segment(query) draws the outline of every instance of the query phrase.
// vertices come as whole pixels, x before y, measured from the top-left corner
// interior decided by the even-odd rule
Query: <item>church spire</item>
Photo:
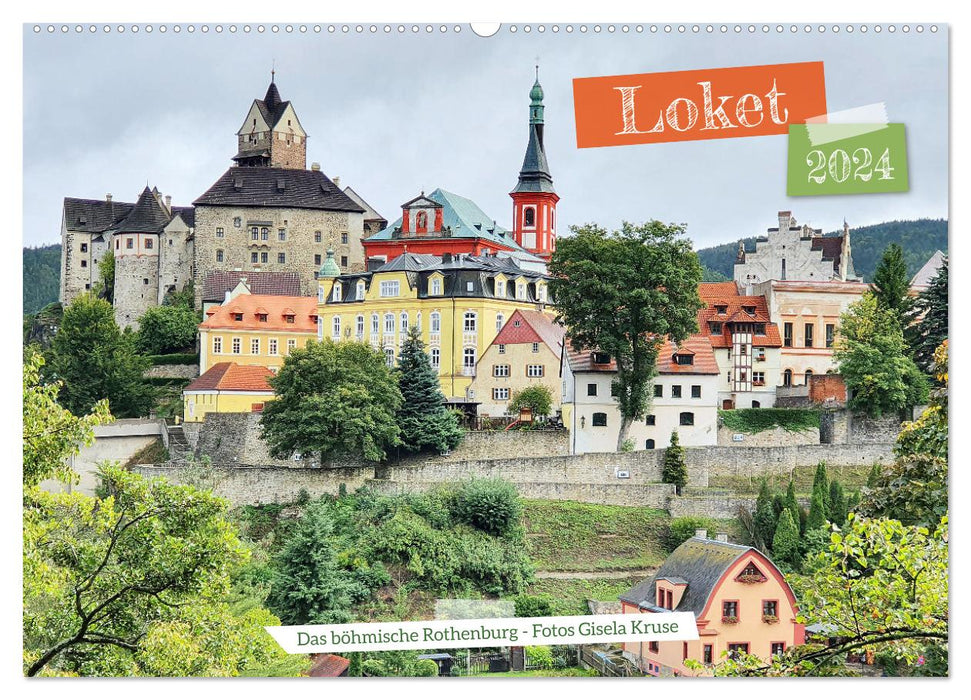
[[[555,207],[559,198],[554,189],[552,177],[545,152],[544,135],[545,122],[544,118],[543,89],[539,81],[537,64],[535,80],[529,94],[530,99],[527,148],[516,187],[510,194],[514,203],[512,238],[522,247],[538,256],[548,259],[555,249]]]

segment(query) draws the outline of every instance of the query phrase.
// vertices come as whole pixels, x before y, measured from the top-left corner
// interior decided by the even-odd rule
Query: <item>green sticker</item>
[[[795,196],[879,193],[909,191],[905,124],[800,124],[789,126],[787,195]]]

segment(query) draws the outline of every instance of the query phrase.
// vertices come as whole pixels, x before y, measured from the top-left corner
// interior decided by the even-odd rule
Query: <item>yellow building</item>
[[[410,328],[418,327],[434,368],[439,372],[443,393],[453,403],[478,403],[470,391],[479,360],[516,309],[541,311],[548,303],[548,278],[540,271],[521,268],[514,258],[499,256],[439,256],[405,253],[371,271],[341,275],[329,251],[328,256],[318,275],[318,338],[346,339],[367,342],[385,352],[389,365],[393,365]]]
[[[200,373],[205,373],[217,363],[231,362],[241,365],[258,365],[276,371],[293,349],[304,347],[308,340],[314,339],[317,329],[317,304],[313,297],[254,295],[249,293],[245,285],[239,285],[234,292],[229,301],[206,310],[207,317],[199,327],[200,345]]]
[[[274,392],[267,382],[273,374],[268,368],[259,366],[241,366],[231,362],[221,362],[216,364],[187,386],[183,391],[184,409],[184,421],[189,422],[203,422],[207,413],[246,413],[262,411],[266,402],[274,398]]]

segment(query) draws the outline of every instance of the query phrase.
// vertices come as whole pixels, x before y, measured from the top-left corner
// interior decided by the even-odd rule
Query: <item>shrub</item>
[[[811,409],[759,408],[749,409],[719,410],[719,417],[723,425],[736,432],[749,434],[753,434],[779,427],[789,432],[799,432],[820,427],[820,416],[819,411]]]
[[[173,365],[199,365],[199,355],[196,353],[170,353],[172,354],[152,355],[147,356],[152,366]]]
[[[462,486],[456,494],[455,505],[455,515],[459,521],[464,522],[492,535],[500,535],[505,533],[518,523],[522,511],[522,507],[516,489],[511,483],[498,478],[486,478],[484,479],[473,479]]]
[[[534,418],[548,416],[552,409],[553,398],[550,389],[544,385],[533,385],[514,393],[507,409],[510,414],[517,415],[522,408],[530,408]]]
[[[140,351],[146,354],[158,355],[176,352],[192,345],[195,341],[199,319],[192,309],[181,306],[157,306],[151,308],[140,318],[137,344]]]
[[[669,525],[667,535],[665,539],[669,552],[675,549],[687,540],[695,536],[696,529],[704,529],[710,537],[710,531],[712,527],[712,523],[709,519],[695,516],[686,516],[673,519]]]
[[[552,602],[547,595],[531,595],[525,594],[518,596],[515,600],[515,617],[539,617],[552,616],[553,612]]]
[[[438,675],[439,671],[438,666],[434,660],[430,659],[418,659],[414,665],[413,670],[413,675],[416,677],[434,677]]]
[[[538,668],[546,670],[555,668],[555,660],[551,649],[546,646],[533,646],[525,648],[527,662],[530,667]]]

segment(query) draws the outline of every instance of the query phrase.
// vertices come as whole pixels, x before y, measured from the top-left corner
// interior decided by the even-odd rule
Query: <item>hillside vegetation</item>
[[[40,247],[24,247],[23,252],[23,314],[35,314],[49,304],[57,301],[59,297],[61,245],[56,244]]]

